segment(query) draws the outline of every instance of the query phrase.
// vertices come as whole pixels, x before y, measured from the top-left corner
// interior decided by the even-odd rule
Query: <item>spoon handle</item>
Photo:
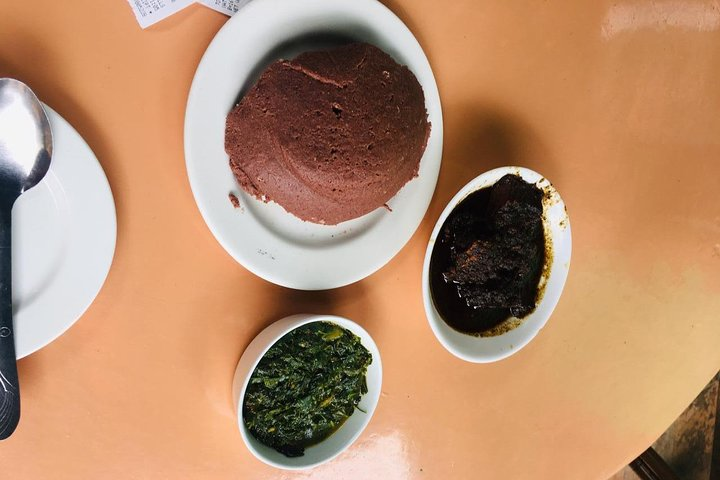
[[[12,276],[11,253],[11,219],[12,203],[0,202],[0,440],[7,438],[13,433],[19,421],[20,413],[20,402],[18,377],[14,339],[14,333],[12,311],[12,293],[11,284]]]

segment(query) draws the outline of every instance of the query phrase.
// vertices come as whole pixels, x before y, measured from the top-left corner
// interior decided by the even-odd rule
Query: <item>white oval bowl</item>
[[[274,323],[263,330],[250,344],[242,355],[235,372],[233,384],[233,394],[240,432],[245,443],[253,455],[263,462],[274,467],[290,470],[308,469],[330,461],[345,450],[358,438],[369,422],[377,405],[381,391],[382,377],[382,368],[379,350],[368,332],[353,321],[338,316],[301,314],[287,317]],[[256,440],[245,426],[242,410],[243,401],[250,378],[259,362],[270,348],[285,335],[298,327],[318,321],[324,321],[336,324],[352,332],[360,338],[362,345],[372,354],[372,362],[368,368],[366,377],[368,392],[363,395],[355,411],[337,431],[321,442],[305,449],[304,456],[289,458]]]
[[[564,202],[550,182],[535,171],[521,167],[501,167],[482,174],[469,182],[454,196],[440,216],[431,235],[426,252],[423,269],[422,284],[424,305],[427,318],[435,335],[443,346],[451,353],[461,359],[476,363],[485,363],[497,361],[512,355],[530,342],[546,324],[559,300],[565,284],[570,265],[572,240],[570,223]],[[543,201],[544,225],[545,231],[550,233],[549,237],[552,250],[552,262],[543,294],[534,311],[522,320],[518,326],[500,335],[488,337],[478,337],[462,333],[451,328],[441,317],[435,307],[430,289],[429,273],[430,261],[438,234],[448,216],[466,197],[477,190],[491,186],[506,174],[514,174],[548,192]]]

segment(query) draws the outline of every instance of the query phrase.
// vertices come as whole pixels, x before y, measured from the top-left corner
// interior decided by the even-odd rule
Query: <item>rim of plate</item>
[[[186,165],[191,190],[205,223],[222,247],[239,263],[256,275],[277,285],[304,290],[320,290],[340,287],[361,280],[378,270],[393,258],[411,238],[424,217],[435,189],[442,157],[443,125],[439,92],[429,63],[419,43],[404,23],[384,5],[374,0],[256,0],[243,8],[220,29],[200,61],[188,96],[184,133]],[[301,221],[272,202],[265,204],[245,194],[237,184],[230,170],[224,147],[225,118],[237,101],[239,94],[250,86],[265,66],[284,55],[278,53],[282,48],[295,50],[295,54],[312,47],[300,48],[312,39],[327,36],[340,37],[373,43],[410,68],[423,87],[431,130],[426,149],[420,163],[419,176],[409,182],[388,203],[392,211],[381,208],[359,218],[333,226],[316,225]],[[227,197],[231,192],[241,200],[241,208],[234,209]]]
[[[51,162],[50,172],[42,182],[50,181],[57,185],[63,201],[68,209],[64,219],[66,223],[66,243],[62,260],[46,287],[14,313],[16,354],[18,359],[31,354],[51,343],[69,329],[87,310],[99,293],[108,275],[115,253],[117,229],[115,204],[108,180],[96,156],[78,132],[59,114],[43,103],[51,125],[55,142],[54,157],[62,154],[63,162]]]

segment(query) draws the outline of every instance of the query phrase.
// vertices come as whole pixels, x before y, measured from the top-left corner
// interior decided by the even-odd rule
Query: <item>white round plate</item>
[[[435,189],[442,153],[443,126],[439,94],[429,63],[416,39],[404,24],[387,8],[375,0],[255,0],[236,14],[216,35],[199,64],[188,99],[185,124],[185,153],[189,180],[200,211],[216,239],[238,262],[257,275],[276,284],[297,289],[312,290],[336,288],[362,279],[379,269],[395,256],[410,238],[423,218]],[[427,147],[420,164],[419,176],[408,183],[387,203],[392,211],[380,208],[362,217],[333,226],[318,225],[299,220],[274,203],[265,204],[242,192],[232,175],[224,147],[225,118],[241,95],[249,89],[266,66],[280,58],[291,58],[304,51],[330,46],[351,39],[374,44],[411,69],[423,87],[429,119],[432,128]],[[228,198],[230,191],[240,198],[241,208],[234,208]]]
[[[53,135],[53,155],[49,171],[40,183],[20,196],[12,210],[12,284],[16,355],[21,358],[45,346],[66,331],[85,311],[97,295],[107,276],[114,254],[116,238],[116,217],[113,197],[105,175],[94,154],[76,131],[58,114],[45,105]]]

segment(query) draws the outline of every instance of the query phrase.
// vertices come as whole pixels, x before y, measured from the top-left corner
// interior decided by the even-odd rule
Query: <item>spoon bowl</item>
[[[15,197],[39,183],[48,171],[52,153],[52,135],[48,119],[39,100],[28,86],[17,80],[3,77],[0,81],[0,190],[9,194],[18,193]]]

